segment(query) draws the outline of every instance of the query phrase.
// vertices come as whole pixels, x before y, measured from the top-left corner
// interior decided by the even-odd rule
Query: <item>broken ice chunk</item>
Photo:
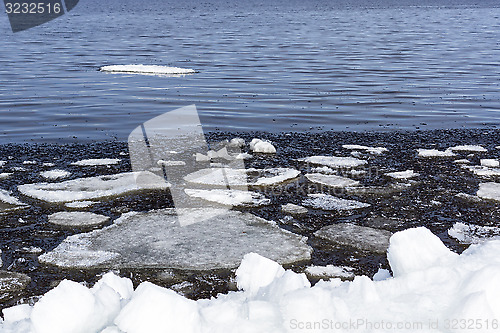
[[[451,157],[455,156],[455,155],[451,149],[448,149],[444,151],[440,151],[436,149],[418,149],[418,156],[421,157]]]
[[[492,182],[486,182],[488,183],[483,183],[479,184],[479,189],[477,193],[477,196],[484,199],[488,199],[500,201],[500,183]]]
[[[250,148],[253,152],[258,153],[265,153],[272,154],[276,153],[276,149],[272,144],[272,143],[268,141],[255,138],[250,142]]]
[[[118,164],[121,160],[122,159],[86,159],[71,163],[71,165],[78,166],[106,166]]]
[[[325,194],[309,194],[307,199],[303,200],[303,205],[317,209],[330,210],[337,210],[339,211],[360,209],[372,206],[370,204],[357,201],[353,200],[342,199],[331,195]]]
[[[109,217],[89,212],[57,212],[48,216],[48,222],[57,225],[67,227],[90,227],[94,226],[103,225],[111,219]]]
[[[480,162],[482,166],[496,168],[500,167],[500,162],[498,160],[492,159],[481,159]]]
[[[383,153],[388,151],[388,149],[384,147],[373,147],[358,145],[345,145],[341,146],[345,149],[352,150],[362,150],[374,155],[379,155]]]
[[[41,200],[54,203],[60,203],[78,200],[84,200],[101,198],[122,195],[130,192],[142,190],[163,190],[169,187],[169,184],[161,177],[149,172],[132,172],[103,176],[84,178],[80,178],[59,183],[40,183],[20,185],[17,189],[23,194]]]
[[[71,174],[71,173],[65,170],[55,169],[54,170],[50,170],[41,172],[40,175],[44,178],[52,180],[55,180],[69,177]]]
[[[313,156],[299,159],[299,161],[314,164],[322,165],[327,166],[333,168],[353,168],[358,167],[364,165],[368,163],[367,161],[358,159],[353,157],[348,157],[326,156]]]
[[[259,193],[239,190],[215,189],[210,190],[192,189],[185,189],[185,191],[189,196],[199,198],[216,203],[229,206],[241,206],[256,207],[268,205],[272,202],[268,199],[263,195]]]
[[[339,223],[324,227],[315,233],[315,236],[335,244],[353,247],[360,250],[365,251],[379,253],[385,253],[389,245],[389,240],[392,234],[391,232],[384,230],[380,230],[372,228],[360,226],[350,223]]]
[[[282,212],[293,215],[299,215],[306,214],[308,211],[308,209],[302,206],[293,204],[292,203],[288,203],[288,204],[281,206]]]
[[[388,176],[395,179],[408,179],[412,178],[417,177],[421,174],[415,172],[412,170],[408,170],[404,171],[387,173],[385,174]]]
[[[224,187],[231,186],[245,186],[250,185],[263,186],[267,185],[269,186],[278,184],[296,178],[300,175],[299,171],[293,169],[285,168],[253,169],[213,168],[207,168],[192,173],[184,177],[186,181],[193,184]]]
[[[448,231],[448,235],[453,238],[457,239],[461,243],[466,244],[470,244],[479,243],[492,238],[500,238],[500,228],[488,226],[470,225],[459,222],[457,222]]]
[[[52,251],[39,257],[41,262],[52,264],[63,267],[77,267],[90,268],[95,267],[118,268],[172,268],[188,270],[205,270],[237,267],[245,254],[253,252],[263,255],[282,264],[310,260],[311,248],[305,243],[306,239],[279,228],[268,221],[250,214],[231,210],[213,209],[191,209],[190,214],[194,219],[209,215],[213,216],[199,223],[193,223],[183,227],[178,223],[176,211],[172,209],[162,209],[146,212],[125,214],[112,225],[92,232],[70,236]]]
[[[28,206],[22,202],[18,199],[12,196],[10,192],[2,189],[0,189],[0,214],[14,210],[16,210]]]
[[[354,186],[359,186],[359,181],[352,180],[352,179],[340,176],[334,175],[328,175],[317,173],[307,174],[304,176],[311,182],[320,184],[335,188],[342,188]]]
[[[325,266],[310,266],[306,268],[305,273],[310,277],[322,279],[340,278],[343,279],[353,279],[355,275],[352,267],[341,266],[343,267],[331,265]]]
[[[448,148],[452,151],[465,152],[487,152],[487,148],[486,150],[484,147],[477,145],[459,145],[461,146],[456,146]]]

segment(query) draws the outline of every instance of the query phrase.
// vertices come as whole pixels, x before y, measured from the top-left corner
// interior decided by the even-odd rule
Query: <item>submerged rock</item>
[[[161,177],[149,172],[132,172],[103,176],[84,178],[80,178],[59,183],[43,183],[27,184],[18,186],[18,190],[23,194],[37,199],[53,203],[61,203],[79,200],[97,199],[102,198],[123,195],[127,193],[142,190],[163,190],[168,188],[169,184]]]
[[[3,302],[11,298],[19,295],[23,290],[27,288],[27,287],[31,281],[30,277],[24,274],[0,270],[0,302]]]
[[[91,268],[95,267],[118,268],[171,268],[187,270],[207,270],[237,267],[244,255],[250,252],[256,252],[283,264],[309,260],[312,250],[305,242],[304,238],[281,229],[268,221],[248,213],[219,209],[191,209],[190,214],[194,222],[186,226],[179,226],[175,210],[170,208],[141,213],[129,213],[116,220],[113,225],[87,233],[79,234],[68,237],[54,250],[39,257],[40,262],[68,268]],[[195,223],[203,218],[203,222]]]
[[[367,227],[360,226],[350,223],[340,223],[325,227],[317,231],[314,235],[330,243],[345,246],[349,246],[363,251],[379,253],[385,253],[389,245],[389,240],[392,234],[391,232]]]

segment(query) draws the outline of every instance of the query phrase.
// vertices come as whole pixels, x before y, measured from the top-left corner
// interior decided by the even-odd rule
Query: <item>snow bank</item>
[[[258,153],[265,153],[272,154],[276,153],[276,149],[272,144],[271,142],[265,140],[257,139],[259,138],[254,138],[250,143],[250,148],[253,152]]]
[[[144,65],[118,65],[104,66],[99,69],[100,71],[122,73],[150,74],[161,74],[165,75],[180,74],[190,74],[195,73],[195,70],[176,67],[172,67],[156,65]]]
[[[5,321],[0,323],[0,331],[6,332],[32,332],[42,333],[75,332],[95,333],[102,332],[142,333],[147,332],[253,332],[258,333],[269,332],[451,332],[449,319],[472,320],[477,332],[497,332],[500,318],[500,239],[472,246],[460,255],[454,254],[444,246],[438,238],[425,228],[416,228],[397,233],[392,236],[388,255],[394,277],[390,277],[383,270],[375,282],[366,276],[356,276],[352,282],[339,280],[321,281],[312,287],[304,276],[283,268],[270,260],[251,253],[244,257],[236,274],[240,291],[192,302],[170,290],[143,281],[133,292],[130,280],[106,274],[97,285],[90,289],[73,282],[65,281],[42,297],[34,307],[23,305],[4,310]],[[468,332],[468,329],[457,329],[452,332]]]

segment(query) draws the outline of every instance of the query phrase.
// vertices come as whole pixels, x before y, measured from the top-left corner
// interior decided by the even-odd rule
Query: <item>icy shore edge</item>
[[[498,331],[500,309],[500,240],[493,240],[471,246],[460,255],[449,250],[439,238],[422,226],[395,233],[391,238],[387,255],[393,274],[374,281],[366,276],[356,276],[352,282],[334,279],[311,286],[305,275],[286,270],[277,263],[254,253],[247,254],[236,272],[238,291],[212,298],[195,301],[187,299],[171,290],[144,281],[134,291],[131,280],[107,273],[91,289],[67,279],[44,295],[34,306],[20,305],[3,310],[4,319],[0,324],[0,332],[72,333],[151,332],[384,332],[396,330],[402,332],[466,332],[467,328],[451,327],[454,320],[474,320],[474,325],[481,325],[480,332]]]

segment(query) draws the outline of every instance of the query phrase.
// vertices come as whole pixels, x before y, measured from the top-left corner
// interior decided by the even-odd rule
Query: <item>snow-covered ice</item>
[[[421,157],[451,157],[456,156],[451,149],[448,149],[444,151],[440,151],[436,149],[418,149],[418,156]]]
[[[334,244],[353,247],[363,251],[366,251],[380,253],[385,253],[389,245],[389,238],[391,237],[392,233],[388,231],[361,226],[356,225],[352,223],[339,223],[327,226],[315,232],[315,236]]]
[[[414,170],[407,170],[405,171],[396,172],[386,173],[387,177],[388,176],[395,179],[408,179],[412,178],[417,177],[421,174],[414,172]]]
[[[353,281],[320,281],[312,287],[303,274],[284,269],[277,263],[253,253],[245,255],[236,273],[237,286],[240,290],[208,299],[189,300],[171,290],[143,281],[134,292],[131,280],[108,273],[92,289],[66,280],[45,295],[33,306],[20,305],[3,311],[5,319],[0,325],[1,332],[74,333],[139,333],[160,331],[186,333],[230,332],[241,331],[254,333],[271,332],[365,332],[452,332],[446,327],[448,319],[467,320],[471,318],[483,325],[479,332],[497,332],[498,326],[492,327],[492,322],[500,317],[500,284],[500,239],[473,245],[459,256],[446,248],[440,240],[425,228],[415,228],[396,233],[391,238],[388,255],[393,277],[383,271],[373,280],[365,276],[356,276]],[[407,330],[393,329],[400,323],[413,325]],[[471,330],[458,329],[453,331],[463,333]],[[348,328],[351,321],[355,326]],[[486,319],[490,325],[486,329]]]
[[[103,159],[87,159],[81,160],[71,163],[71,165],[78,166],[106,166],[119,164],[118,163],[122,160],[120,159],[101,158]]]
[[[368,163],[367,161],[352,157],[323,156],[312,156],[310,157],[302,158],[298,160],[300,161],[313,164],[322,165],[333,168],[353,168],[357,167],[362,166]]]
[[[305,271],[306,275],[316,278],[326,279],[337,278],[346,279],[350,279],[354,278],[355,274],[353,272],[353,268],[344,266],[325,265],[327,266],[311,266],[307,267]]]
[[[360,184],[359,181],[344,177],[335,175],[327,175],[319,173],[313,173],[311,174],[306,174],[305,176],[309,181],[323,185],[335,188],[342,188],[354,186],[358,186]]]
[[[303,200],[302,204],[308,207],[325,210],[335,210],[342,211],[360,209],[370,207],[371,205],[367,203],[360,202],[355,200],[351,200],[339,198],[331,195],[325,194],[308,194],[308,198]]]
[[[448,231],[448,235],[453,238],[457,240],[461,243],[466,244],[479,243],[494,237],[500,239],[500,227],[483,226],[467,224],[457,222]]]
[[[290,203],[281,206],[282,213],[285,213],[293,215],[299,215],[306,214],[308,211],[308,209],[302,206]]]
[[[197,189],[185,189],[186,194],[192,197],[198,198],[223,205],[232,206],[236,206],[257,207],[271,204],[271,200],[267,198],[262,194],[255,192],[239,190],[225,189],[213,189],[209,190]]]
[[[240,187],[249,185],[264,186],[276,185],[296,178],[300,175],[300,171],[289,168],[280,168],[258,169],[251,168],[247,169],[221,168],[209,168],[205,169],[202,169],[187,175],[184,178],[187,182],[198,185],[217,186],[226,187],[227,185]]]
[[[488,199],[500,201],[500,183],[492,182],[486,182],[488,183],[483,183],[479,184],[479,188],[477,194],[477,196],[484,199]]]
[[[487,167],[496,168],[500,167],[500,162],[498,160],[494,159],[481,159],[480,162],[481,165]]]
[[[388,149],[384,147],[372,147],[360,145],[345,145],[341,146],[345,149],[352,150],[360,150],[365,151],[371,154],[375,155],[379,155],[383,153],[388,151]]]
[[[55,170],[50,170],[41,172],[40,174],[43,178],[51,180],[54,180],[66,178],[70,176],[71,174],[69,171],[57,169],[53,169]]]
[[[272,154],[276,153],[276,149],[272,144],[271,142],[265,140],[257,139],[259,138],[254,138],[250,143],[250,148],[253,152],[258,153],[265,153]]]
[[[89,212],[57,212],[48,216],[48,222],[57,225],[67,227],[89,227],[102,225],[108,222],[110,219],[109,217]]]
[[[190,270],[198,270],[237,267],[244,254],[251,252],[257,252],[281,263],[291,263],[310,259],[311,249],[302,237],[283,230],[268,221],[250,214],[224,209],[203,208],[190,210],[193,219],[199,220],[203,217],[203,222],[180,226],[174,209],[165,209],[139,213],[128,213],[116,220],[114,224],[99,230],[70,236],[52,251],[38,257],[41,262],[64,267],[81,267],[85,268],[100,267],[121,268],[125,267],[146,268],[174,268]]]
[[[113,65],[100,67],[100,71],[120,73],[125,73],[148,74],[170,75],[181,74],[192,74],[196,71],[192,69],[181,68],[177,67],[172,67],[156,65],[147,65],[137,64],[135,65]]]
[[[141,190],[162,190],[167,189],[169,185],[164,179],[149,172],[130,172],[118,174],[85,178],[80,178],[59,183],[44,183],[26,184],[18,186],[18,190],[23,194],[41,200],[54,203],[60,203],[81,200],[95,199],[122,195],[128,193]]]
[[[485,152],[489,151],[485,148],[479,145],[460,145],[458,146],[450,147],[449,149],[453,151],[462,152]]]

